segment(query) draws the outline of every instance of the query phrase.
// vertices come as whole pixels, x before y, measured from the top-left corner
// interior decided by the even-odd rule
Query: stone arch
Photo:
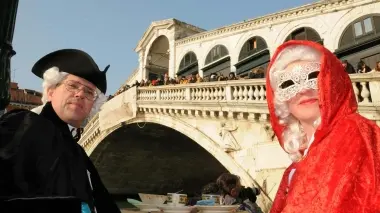
[[[375,28],[377,23],[379,23],[380,13],[375,13],[377,14],[369,14],[361,16],[357,18],[348,25],[345,28],[340,36],[338,44],[338,48],[344,48],[345,45],[342,45],[342,41],[344,36],[350,34],[349,29],[352,25],[353,24],[360,21],[364,21],[362,20],[368,18],[372,18],[376,17],[377,21],[375,24],[375,26],[372,25],[373,28]],[[378,29],[373,29],[373,31],[377,31]],[[355,40],[354,43],[351,45],[355,45]],[[354,41],[355,39],[355,35],[353,35],[354,37]],[[351,32],[353,32],[352,30]],[[358,42],[357,40],[356,42]],[[360,40],[359,42],[361,42]]]
[[[90,157],[94,164],[96,165],[104,183],[110,193],[133,197],[138,196],[137,193],[145,193],[164,194],[182,189],[191,197],[199,193],[203,186],[216,179],[219,175],[228,171],[221,163],[208,152],[188,137],[177,131],[164,125],[148,122],[124,125],[109,135],[99,144]]]
[[[219,45],[215,45],[208,51],[206,56],[204,60],[205,60],[204,64],[208,64],[214,62],[215,60],[219,60],[218,59],[212,60],[211,61],[207,63],[206,61],[208,56],[211,54],[214,49],[219,48],[220,48],[220,50],[225,52],[227,54],[225,54],[220,57],[228,56],[230,53],[228,49],[225,45],[221,44],[217,44]]]
[[[261,48],[266,49],[268,49],[268,46],[266,41],[263,37],[259,36],[253,36],[251,37],[245,41],[238,52],[239,52],[238,57],[238,61],[242,60],[244,58],[240,55],[242,54],[242,49],[245,44],[250,40],[253,39],[257,39],[258,43],[262,43],[263,47]]]
[[[273,44],[272,43],[274,42],[269,41],[268,38],[264,39],[265,36],[264,33],[258,33],[255,31],[249,31],[240,38],[239,39],[234,48],[234,54],[230,56],[234,58],[233,61],[238,62],[239,54],[243,46],[248,40],[252,38],[257,37],[264,38],[262,39],[266,42],[267,48],[270,50],[272,48]]]
[[[199,60],[202,60],[203,66],[206,65],[205,62],[207,56],[213,48],[220,45],[224,46],[227,50],[229,54],[233,54],[232,53],[231,49],[234,49],[229,46],[231,45],[228,41],[227,43],[222,40],[220,41],[215,41],[209,42],[211,43],[207,45],[207,48],[204,48],[205,51],[201,51],[204,52],[199,56]],[[201,46],[200,48],[202,48]]]
[[[168,38],[164,35],[161,35],[156,38],[151,45],[147,52],[147,56],[145,59],[145,68],[149,70],[150,74],[164,75],[164,74],[169,72],[169,54],[170,42]],[[152,80],[150,76],[148,74],[148,79]]]
[[[201,59],[200,61],[201,55],[201,48],[184,48],[186,49],[182,49],[177,55],[178,57],[176,58],[178,62],[176,65],[176,71],[178,71],[180,64],[181,61],[186,54],[190,52],[195,52],[193,53],[197,56],[198,64],[200,67],[201,65]]]
[[[184,121],[168,115],[147,114],[143,114],[136,117],[116,126],[105,133],[95,141],[91,145],[86,151],[89,156],[101,142],[105,138],[117,129],[125,125],[137,123],[142,123],[146,122],[153,123],[165,126],[173,129],[181,133],[191,139],[202,147],[212,155],[230,172],[239,175],[242,181],[245,186],[253,186],[254,180],[252,176],[245,170],[230,156],[215,142],[205,134]],[[198,132],[200,134],[194,134],[194,132]]]
[[[236,52],[234,56],[236,60],[236,64],[233,65],[236,67],[236,74],[244,77],[249,75],[250,70],[259,68],[265,70],[266,70],[268,64],[270,60],[270,51],[268,46],[268,42],[261,36],[254,35],[247,38],[243,42],[239,41],[239,45],[240,49],[236,49]],[[264,70],[264,75],[259,77],[264,77],[265,72]],[[253,45],[252,47],[252,43],[254,43]],[[246,50],[249,49],[249,51]]]
[[[319,18],[314,18],[311,20],[312,19],[307,19],[298,21],[294,21],[287,24],[280,32],[277,37],[275,41],[276,47],[281,45],[291,33],[301,28],[306,27],[310,28],[316,31],[323,40],[325,34],[328,30],[328,28],[326,24]]]
[[[189,51],[181,57],[179,61],[180,62],[177,67],[176,70],[176,75],[182,75],[180,76],[187,75],[196,71],[198,74],[199,72],[199,60],[195,52],[191,51]],[[189,56],[191,61],[190,63],[185,65],[184,63],[186,62],[185,59]],[[183,67],[180,66],[183,65]],[[186,69],[186,71],[183,70]]]
[[[145,47],[144,52],[144,59],[143,57],[144,63],[144,69],[146,72],[146,67],[148,64],[148,56],[150,53],[150,51],[157,40],[159,38],[163,36],[168,40],[168,51],[172,45],[173,45],[174,40],[170,38],[173,37],[171,31],[167,29],[159,29],[158,31],[157,29],[151,38],[148,43]],[[170,67],[169,60],[168,61],[168,72],[169,70],[169,65]],[[143,76],[143,80],[145,77],[147,76]]]
[[[362,7],[356,7],[350,10],[341,17],[332,28],[330,37],[332,42],[331,46],[333,51],[338,50],[339,46],[340,39],[347,26],[348,26],[357,19],[363,16],[372,14],[375,15],[379,15],[380,7],[380,3],[375,3],[375,4],[360,6]]]
[[[222,44],[217,44],[212,47],[207,53],[203,60],[204,65],[201,69],[203,72],[203,76],[206,77],[210,77],[214,72],[218,75],[228,76],[232,71],[231,58],[229,49],[224,45]]]
[[[308,40],[312,41],[317,42],[323,45],[323,40],[322,38],[316,30],[310,27],[300,27],[291,32],[285,39],[283,42],[284,43],[291,40]],[[301,38],[299,38],[298,38],[295,36],[300,36],[301,34]],[[307,38],[302,38],[305,36]]]
[[[361,16],[355,19],[347,25],[340,36],[337,49],[335,51],[336,56],[342,60],[348,61],[347,62],[348,67],[351,67],[351,73],[355,69],[359,69],[358,66],[363,61],[368,69],[372,69],[380,59],[380,54],[379,50],[380,44],[379,38],[380,34],[380,13],[370,13]]]

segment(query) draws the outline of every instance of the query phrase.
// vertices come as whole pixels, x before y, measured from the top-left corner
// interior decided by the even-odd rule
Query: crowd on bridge
[[[265,69],[262,67],[258,67],[251,70],[248,75],[242,76],[235,75],[235,72],[230,72],[228,76],[218,73],[211,73],[210,75],[202,77],[198,74],[192,74],[188,76],[178,76],[175,78],[170,78],[166,72],[161,78],[160,76],[153,80],[144,80],[144,79],[140,81],[136,80],[134,84],[130,85],[125,85],[118,89],[114,95],[108,96],[108,100],[132,87],[146,87],[168,85],[173,85],[195,83],[207,82],[224,81],[238,80],[249,79],[261,79],[265,77]],[[346,60],[342,60],[342,64],[348,74],[371,73],[376,72],[380,72],[380,61],[377,61],[375,66],[372,70],[364,61],[359,61],[355,69],[353,65]]]
[[[380,61],[377,61],[374,68],[372,69],[363,61],[359,61],[355,69],[353,65],[346,60],[343,60],[342,63],[343,67],[345,67],[346,72],[349,74],[354,74],[367,73],[380,72]]]
[[[114,95],[109,96],[109,99],[127,90],[132,87],[149,87],[154,86],[173,85],[197,83],[208,82],[224,81],[228,81],[248,79],[261,79],[265,77],[264,72],[265,74],[265,70],[262,66],[251,70],[247,75],[243,76],[237,76],[234,72],[230,72],[228,76],[224,76],[223,74],[219,73],[212,73],[202,78],[199,73],[193,74],[186,76],[178,76],[175,78],[170,78],[166,72],[163,76],[159,76],[155,79],[151,80],[144,80],[144,79],[140,81],[136,80],[134,84],[130,85],[125,85],[118,90],[116,92]]]

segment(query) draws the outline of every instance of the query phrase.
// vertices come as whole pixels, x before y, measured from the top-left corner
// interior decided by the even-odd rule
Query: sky
[[[55,50],[66,48],[82,49],[91,55],[102,71],[109,63],[111,66],[107,73],[108,88],[106,94],[112,94],[122,85],[131,73],[138,65],[138,55],[134,50],[145,31],[153,21],[174,18],[207,30],[213,29],[261,16],[314,2],[316,0],[268,0],[264,1],[244,0],[236,0],[232,1],[222,0],[106,0],[20,0],[18,10],[13,41],[13,46],[17,54],[12,58],[11,71],[12,69],[11,80],[19,83],[19,87],[41,91],[43,81],[31,73],[32,66],[41,57]]]

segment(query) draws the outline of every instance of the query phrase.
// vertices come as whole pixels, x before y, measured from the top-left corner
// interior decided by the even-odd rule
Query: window
[[[370,18],[365,19],[363,22],[364,26],[364,30],[367,34],[368,33],[373,31],[372,19]]]
[[[363,16],[354,21],[346,27],[340,39],[339,48],[346,48],[355,45],[360,44],[364,44],[364,42],[370,41],[380,36],[380,16],[376,14],[371,14],[373,15],[369,15]]]
[[[226,47],[222,45],[218,45],[211,49],[211,50],[208,54],[206,58],[205,64],[208,64],[221,58],[228,55],[228,51]]]
[[[355,36],[359,36],[363,35],[363,30],[362,29],[361,22],[358,22],[354,24]]]
[[[198,73],[198,61],[196,56],[195,53],[190,51],[191,52],[186,53],[183,57],[180,63],[179,70],[178,68],[177,75],[180,76],[186,76],[190,74],[193,74]]]
[[[321,44],[323,44],[323,41],[319,35],[314,29],[307,27],[303,27],[294,31],[287,37],[285,41],[294,40],[307,40],[317,42]]]
[[[182,59],[180,63],[179,70],[181,70],[186,67],[196,62],[197,62],[197,60],[196,56],[194,52],[188,52]]]
[[[262,50],[267,49],[267,45],[264,39],[260,37],[256,36],[246,41],[241,50],[239,56],[239,61],[258,52]]]
[[[244,47],[246,52],[250,52],[256,49],[257,47],[257,42],[256,38],[252,38],[254,39],[250,39]]]
[[[354,24],[354,35],[357,37],[359,37],[373,32],[374,30],[373,24],[372,17],[370,17],[363,20],[359,21],[355,23]]]

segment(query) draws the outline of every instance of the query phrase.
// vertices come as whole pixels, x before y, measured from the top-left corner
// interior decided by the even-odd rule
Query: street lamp
[[[13,37],[17,11],[18,7],[18,0],[0,0],[0,116],[2,115],[6,107],[10,101],[10,89],[9,91],[10,83],[10,69],[11,57],[17,53],[13,50],[12,43]]]

